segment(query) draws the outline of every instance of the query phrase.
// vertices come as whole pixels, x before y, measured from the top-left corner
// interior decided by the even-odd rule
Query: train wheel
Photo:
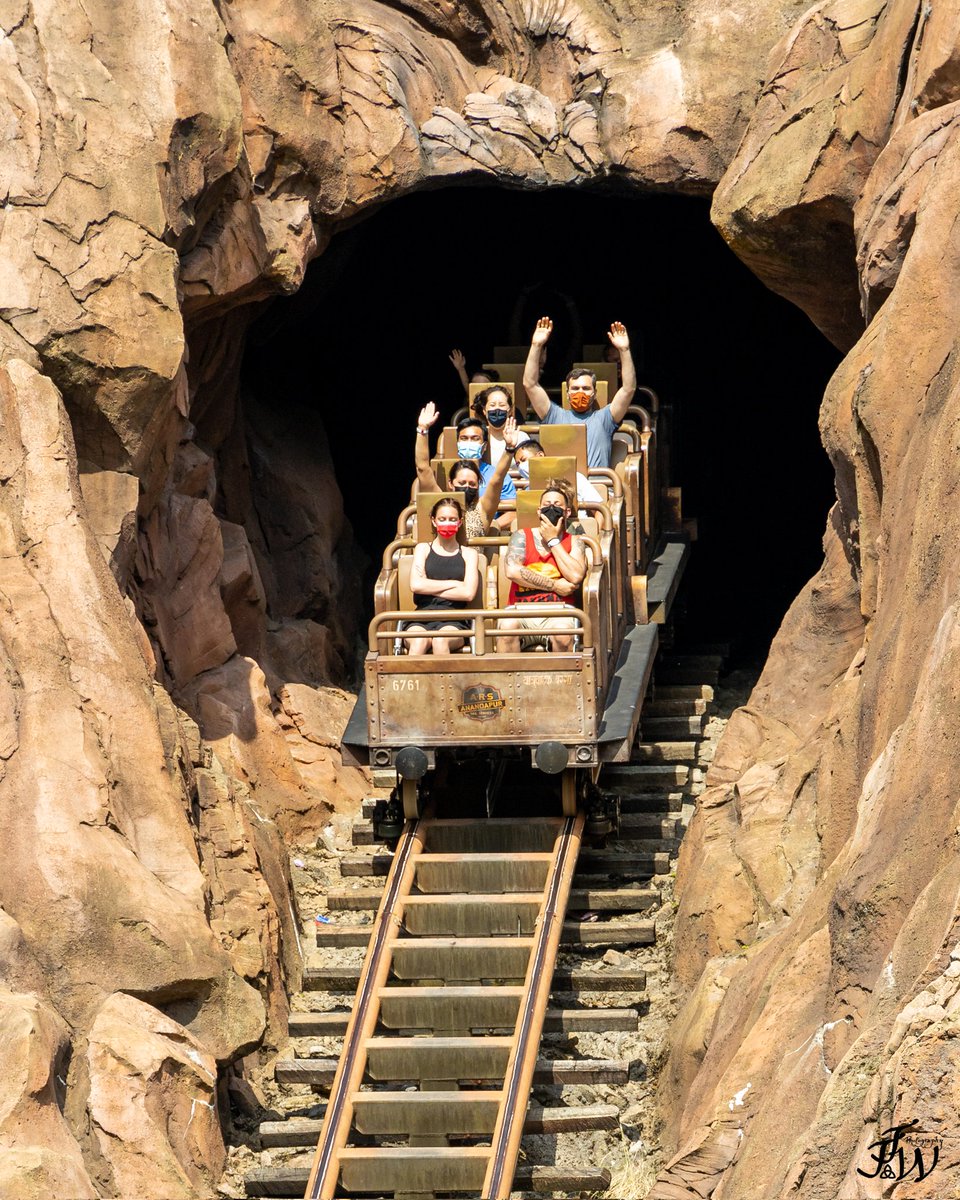
[[[568,768],[563,771],[561,782],[561,793],[562,815],[567,816],[575,816],[578,808],[579,780],[580,773],[574,768]]]
[[[405,819],[417,819],[421,814],[418,780],[405,778],[400,781],[403,811]]]

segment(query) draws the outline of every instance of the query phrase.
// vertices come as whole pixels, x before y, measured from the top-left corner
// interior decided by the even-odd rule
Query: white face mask
[[[529,465],[528,461],[524,461],[517,464],[517,468],[520,475],[525,479],[529,479]]]

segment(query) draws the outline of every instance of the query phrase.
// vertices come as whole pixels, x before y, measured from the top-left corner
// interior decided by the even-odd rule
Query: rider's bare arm
[[[469,379],[466,369],[466,358],[460,349],[453,349],[449,355],[449,359],[457,372],[465,393],[469,398]]]
[[[509,469],[513,462],[513,453],[516,447],[518,438],[517,426],[515,417],[509,416],[503,428],[503,433],[506,452],[502,453],[478,502],[484,522],[485,528],[489,528],[493,522],[500,503],[503,484]]]
[[[621,374],[621,385],[609,406],[614,421],[619,424],[623,419],[636,391],[636,374],[629,343],[629,336],[623,324],[619,322],[613,322],[608,333],[609,339],[620,354]]]
[[[439,413],[434,403],[430,402],[421,409],[417,423],[417,433],[415,447],[415,463],[420,491],[433,492],[441,490],[431,465],[429,446],[429,431],[438,419]]]
[[[504,559],[504,572],[509,579],[530,589],[541,591],[553,591],[556,581],[550,579],[542,573],[526,566],[525,562],[526,552],[526,541],[524,531],[518,531],[511,536]]]
[[[539,382],[541,360],[544,349],[553,329],[553,321],[548,317],[541,317],[535,327],[524,369],[523,383],[527,396],[539,418],[544,418],[549,409],[550,401],[548,394]]]

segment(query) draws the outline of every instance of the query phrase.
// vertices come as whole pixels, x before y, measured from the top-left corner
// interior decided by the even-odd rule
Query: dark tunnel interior
[[[595,191],[515,192],[490,187],[437,189],[395,201],[338,235],[311,267],[299,293],[273,302],[250,329],[244,366],[244,385],[272,404],[322,413],[348,518],[372,566],[363,593],[371,608],[374,571],[412,483],[415,418],[425,401],[436,400],[444,419],[465,402],[448,353],[461,347],[471,372],[491,358],[494,345],[528,341],[534,320],[544,312],[555,319],[545,383],[559,383],[583,343],[604,342],[611,320],[622,320],[630,332],[640,383],[652,387],[675,411],[674,482],[682,486],[684,515],[698,518],[698,535],[683,589],[680,622],[686,643],[731,643],[733,667],[760,664],[791,600],[819,566],[825,517],[833,499],[832,470],[818,437],[817,416],[825,385],[841,356],[798,309],[766,289],[733,255],[710,224],[708,202],[691,198],[612,195]]]

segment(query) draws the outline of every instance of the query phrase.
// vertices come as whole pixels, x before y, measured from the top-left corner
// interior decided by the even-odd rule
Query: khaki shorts
[[[505,611],[517,614],[519,627],[526,630],[536,631],[537,636],[521,637],[521,649],[525,650],[539,647],[549,650],[549,634],[578,628],[581,622],[575,617],[541,616],[535,615],[536,603],[508,605]]]

